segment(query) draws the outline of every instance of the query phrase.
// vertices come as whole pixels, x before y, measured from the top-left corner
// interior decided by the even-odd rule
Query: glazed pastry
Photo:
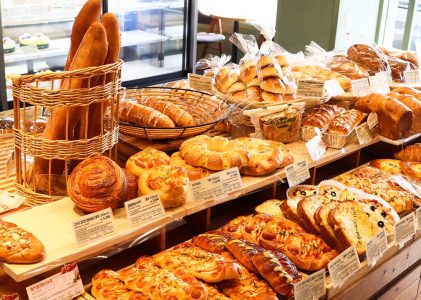
[[[213,173],[213,172],[205,168],[197,167],[194,166],[186,163],[186,162],[182,157],[179,152],[176,152],[171,155],[170,162],[169,164],[172,165],[181,167],[185,168],[190,181],[197,180],[208,176]]]
[[[183,205],[187,199],[187,190],[189,186],[189,179],[186,171],[184,168],[170,165],[162,165],[154,168],[140,176],[138,183],[139,191],[141,195],[147,195],[153,193],[158,193],[161,200],[165,208],[177,207]]]
[[[321,105],[313,108],[305,114],[301,123],[301,127],[317,128],[322,129],[329,124],[330,121],[336,116],[344,112],[344,109],[335,105],[330,105],[324,104],[326,105]]]
[[[117,208],[126,198],[127,181],[123,170],[113,161],[107,157],[103,156],[97,156],[86,159],[77,165],[69,177],[67,183],[67,191],[72,201],[82,210],[89,213],[98,211],[109,207],[113,209]]]
[[[153,148],[147,148],[133,155],[127,160],[126,165],[127,169],[138,177],[147,171],[151,170],[152,168],[157,167],[162,165],[166,165],[170,164],[170,157],[164,152],[157,150]]]
[[[347,135],[363,120],[365,116],[362,112],[355,109],[352,109],[334,117],[329,124],[327,128],[327,132],[333,134],[331,133],[342,135]]]
[[[348,48],[347,53],[348,58],[353,61],[357,63],[365,68],[369,71],[370,75],[374,75],[379,72],[389,70],[389,66],[387,56],[380,51],[378,51],[372,47],[362,44],[355,44]]]
[[[395,158],[398,159],[405,161],[420,162],[421,162],[421,143],[415,143],[417,144],[410,145],[406,147],[397,153],[395,154]]]

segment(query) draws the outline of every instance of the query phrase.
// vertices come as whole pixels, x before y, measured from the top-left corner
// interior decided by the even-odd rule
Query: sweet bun
[[[144,172],[161,165],[168,165],[170,162],[170,157],[164,152],[157,150],[153,148],[148,148],[135,154],[128,159],[126,163],[126,168],[131,172],[139,178]]]
[[[232,93],[232,96],[236,98],[242,99],[246,99],[248,96],[247,92],[246,90],[243,90],[239,91]]]
[[[278,63],[277,62],[276,59],[270,56],[261,56],[258,61],[257,64],[257,68],[261,70],[262,69],[265,67],[272,66],[273,66]]]
[[[274,77],[270,78],[267,78],[262,81],[260,85],[260,88],[265,91],[273,93],[282,94],[283,94],[287,93],[287,89],[285,85],[281,79]]]
[[[259,86],[250,86],[252,87],[248,87],[246,91],[247,97],[249,100],[254,101],[261,101],[261,96],[260,98],[261,90]]]
[[[243,83],[239,81],[236,82],[230,86],[226,92],[229,93],[233,93],[241,91],[244,91],[246,89],[246,85]]]
[[[262,81],[263,80],[270,77],[280,78],[283,75],[282,70],[279,66],[275,65],[271,66],[268,66],[261,69],[259,73],[259,77]]]
[[[234,167],[240,168],[248,163],[249,159],[249,155],[246,148],[242,145],[239,144],[234,141],[231,141],[224,137],[217,136],[212,138],[205,135],[200,135],[183,142],[180,148],[180,154],[188,164],[199,167],[201,167],[216,171],[228,169]]]
[[[117,208],[122,202],[126,200],[126,194],[127,182],[126,177],[122,169],[112,160],[104,156],[97,156],[88,158],[78,164],[69,177],[67,183],[67,192],[72,201],[81,209],[86,212],[92,213],[107,208]]]
[[[255,77],[257,78],[254,78],[246,84],[248,88],[249,87],[256,86],[260,86],[260,82],[259,78]]]
[[[277,55],[276,57],[275,55],[275,59],[276,59],[278,63],[281,67],[289,65],[289,61],[287,57],[288,56],[282,55]]]
[[[143,195],[154,193],[158,193],[161,201],[162,201],[164,208],[169,208],[181,206],[186,202],[187,196],[187,192],[189,184],[189,180],[186,169],[177,166],[167,165],[163,165],[156,167],[145,173],[140,177],[138,182],[139,192]]]
[[[282,94],[273,93],[269,92],[263,90],[261,94],[261,97],[263,101],[272,102],[281,102],[283,101],[283,97]]]
[[[257,72],[256,63],[252,61],[246,61],[240,65],[240,80],[244,83],[246,83],[257,77]]]
[[[215,79],[217,88],[223,93],[229,92],[228,91],[228,89],[234,84],[239,81],[239,75],[236,73],[226,68],[222,68],[218,74],[217,74]],[[221,72],[222,70],[222,76],[221,74],[220,76]]]

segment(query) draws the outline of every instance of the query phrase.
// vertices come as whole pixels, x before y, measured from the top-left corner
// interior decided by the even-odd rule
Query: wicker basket
[[[151,140],[174,139],[178,139],[195,136],[203,133],[209,130],[217,123],[228,117],[233,107],[224,101],[207,93],[185,89],[162,87],[150,87],[141,89],[127,89],[125,99],[136,101],[140,99],[157,99],[166,101],[175,104],[191,114],[197,123],[197,126],[166,128],[144,127],[120,121],[120,131],[124,134],[139,138]]]
[[[25,204],[29,206],[41,204],[53,201],[62,197],[64,193],[55,194],[56,186],[60,181],[63,185],[62,191],[66,192],[65,186],[71,167],[75,161],[107,152],[112,159],[116,157],[116,145],[118,141],[118,106],[121,96],[121,71],[123,63],[121,60],[113,64],[87,68],[74,71],[54,72],[21,76],[13,80],[14,114],[14,132],[16,167],[16,189],[18,193],[26,198]],[[51,115],[54,110],[64,112],[65,126],[65,138],[58,140],[47,139],[42,133],[28,133],[22,125],[29,119],[36,123],[41,108],[45,115]],[[101,117],[100,129],[96,127],[99,135],[93,136],[88,135],[89,121],[89,109],[96,106]],[[69,135],[69,118],[70,114],[76,115],[80,123],[85,122],[84,131],[80,130],[78,136],[72,139]],[[37,174],[33,162],[37,159],[48,162],[48,171],[44,174]],[[65,90],[62,83],[69,83],[73,80],[83,80],[83,88]],[[58,174],[52,174],[52,168],[53,162],[64,166],[62,171]],[[110,112],[110,122],[104,123],[106,109]],[[42,188],[38,179],[42,177],[43,181]],[[18,112],[23,110],[23,114]]]

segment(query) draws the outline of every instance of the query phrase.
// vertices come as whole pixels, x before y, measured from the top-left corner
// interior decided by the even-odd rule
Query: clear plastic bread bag
[[[260,30],[261,34],[265,37],[266,41],[262,43],[259,54],[259,57],[256,64],[258,77],[262,91],[261,96],[263,101],[268,102],[281,102],[295,99],[296,85],[294,78],[290,73],[290,54],[279,45],[272,41],[275,34],[274,28],[257,25],[256,28]]]
[[[246,86],[240,79],[240,69],[238,65],[233,63],[230,63],[220,68],[219,68],[215,74],[215,86],[218,91],[224,94],[232,96],[236,98],[240,98],[241,99],[246,98]]]
[[[326,65],[330,69],[335,72],[339,73],[347,77],[352,80],[364,78],[369,77],[367,69],[352,61],[347,58],[345,54],[338,51],[327,51],[313,41],[311,41],[310,44],[305,46],[305,56]]]
[[[253,35],[248,35],[237,33],[233,33],[229,39],[238,49],[244,53],[244,57],[240,60],[239,64],[240,70],[240,79],[242,83],[246,86],[246,95],[248,100],[255,101],[262,101],[260,96],[261,92],[260,86],[260,82],[257,75],[257,69],[256,65],[258,57],[259,49],[256,39]]]
[[[228,64],[231,59],[231,57],[232,56],[223,54],[219,56],[208,54],[207,56],[203,58],[198,60],[196,63],[196,69],[199,70],[203,70],[203,75],[206,76],[210,77],[215,78],[215,74],[217,74],[221,68],[222,68],[227,64]]]

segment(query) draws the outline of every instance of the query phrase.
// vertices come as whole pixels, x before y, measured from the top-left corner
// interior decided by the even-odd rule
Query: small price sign
[[[313,300],[314,298],[318,299],[326,294],[326,286],[325,282],[326,280],[325,273],[325,269],[323,269],[318,271],[303,279],[299,282],[294,285],[294,290],[295,300]]]
[[[421,83],[420,80],[420,70],[418,69],[414,70],[410,70],[404,71],[404,78],[406,83],[410,85],[416,85]]]
[[[356,134],[360,145],[368,143],[373,140],[373,135],[372,137],[371,131],[367,123],[368,122],[365,122],[355,128]]]
[[[114,233],[114,222],[111,207],[103,210],[84,216],[72,222],[72,225],[77,244],[83,244],[89,241],[92,241],[109,235]]]
[[[135,226],[141,224],[147,223],[160,218],[165,217],[165,210],[161,201],[158,194],[154,193],[130,200],[125,202],[126,213],[129,219],[130,225]]]
[[[403,247],[405,243],[412,239],[415,234],[415,216],[414,212],[413,212],[395,223],[395,236],[396,242],[399,246],[401,248]]]
[[[345,283],[352,275],[360,269],[360,263],[356,249],[355,245],[353,245],[339,255],[328,264],[329,271],[333,284],[335,288],[339,287]]]
[[[315,136],[306,143],[306,147],[313,161],[319,160],[326,152],[327,150],[327,146],[324,142],[320,131],[318,128],[315,128],[316,132],[316,136]]]
[[[369,94],[370,92],[370,86],[369,82],[367,78],[362,78],[360,79],[352,80],[351,82],[352,92],[354,96],[365,96]]]
[[[297,86],[297,96],[318,97],[323,97],[325,94],[325,90],[324,81],[314,80],[299,80]]]
[[[308,166],[306,160],[303,160],[296,163],[290,165],[286,167],[285,168],[286,175],[289,186],[294,186],[299,184],[310,178],[310,174]]]
[[[366,254],[368,263],[370,266],[374,266],[378,260],[382,257],[384,253],[387,249],[387,240],[386,233],[384,229],[382,229],[382,230],[368,241],[367,240],[366,247]]]

